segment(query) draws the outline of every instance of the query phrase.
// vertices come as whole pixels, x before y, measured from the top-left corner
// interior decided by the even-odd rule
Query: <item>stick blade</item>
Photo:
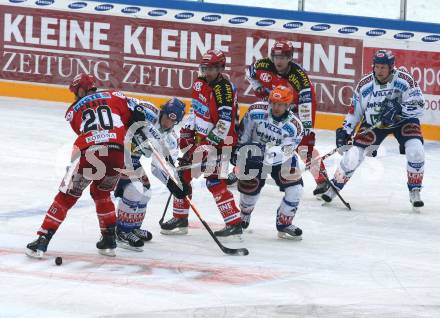
[[[249,250],[245,248],[237,248],[239,249],[228,248],[223,246],[222,251],[227,254],[229,255],[238,256],[245,256],[249,254]]]

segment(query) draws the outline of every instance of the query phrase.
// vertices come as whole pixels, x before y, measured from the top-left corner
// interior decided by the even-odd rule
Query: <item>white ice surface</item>
[[[314,185],[311,175],[304,175],[305,187],[303,199],[295,221],[304,231],[303,240],[299,242],[276,239],[275,214],[282,195],[271,183],[265,187],[251,221],[250,231],[243,236],[244,242],[225,241],[226,246],[248,248],[251,255],[244,257],[224,256],[192,213],[190,234],[181,238],[160,235],[158,222],[167,197],[163,187],[152,177],[153,197],[148,207],[145,225],[155,236],[142,253],[117,249],[118,256],[113,259],[98,255],[95,246],[99,233],[93,202],[87,191],[71,211],[51,242],[47,258],[41,261],[30,259],[24,255],[24,247],[32,240],[57,190],[74,136],[64,118],[65,104],[0,97],[0,104],[0,317],[294,317],[358,318],[369,317],[440,317],[440,195],[438,178],[440,174],[440,143],[426,142],[426,169],[423,194],[425,206],[420,214],[411,213],[406,186],[405,157],[398,154],[397,142],[390,137],[386,140],[377,158],[369,158],[359,169],[342,193],[353,209],[349,213],[337,199],[330,205],[324,206],[311,195]],[[198,181],[193,200],[214,230],[222,226],[222,220],[210,194]],[[323,153],[333,148],[334,132],[318,130],[318,149]],[[326,161],[330,171],[334,171],[339,154]],[[54,256],[63,256],[63,266],[54,265]]]

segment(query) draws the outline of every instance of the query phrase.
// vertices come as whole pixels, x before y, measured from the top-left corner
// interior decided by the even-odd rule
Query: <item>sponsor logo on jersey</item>
[[[229,19],[229,23],[234,24],[241,24],[247,22],[249,19],[246,17],[236,17]]]
[[[195,128],[196,132],[199,133],[203,135],[208,135],[208,128],[206,128],[202,127],[196,123]]]
[[[252,104],[249,108],[249,111],[256,109],[260,109],[267,110],[268,108],[268,103],[264,103],[260,102],[262,103],[256,103]]]
[[[213,22],[218,20],[222,18],[221,17],[220,15],[209,15],[202,17],[202,19],[201,20],[205,22]]]
[[[183,20],[185,19],[189,19],[193,17],[194,17],[194,13],[190,12],[182,12],[175,15],[176,20],[177,19]]]
[[[371,74],[361,80],[358,85],[358,91],[364,86],[373,80],[373,75]]]
[[[200,101],[193,99],[192,104],[192,108],[195,114],[200,116],[203,117],[208,117],[209,115],[209,108],[205,105],[200,102]]]
[[[263,125],[264,123],[264,128],[269,131],[271,131],[278,134],[281,134],[281,129],[268,122],[264,122]]]
[[[264,120],[266,118],[266,114],[262,112],[258,112],[260,113],[252,113],[250,114],[250,118],[253,120]]]
[[[381,36],[387,33],[386,32],[386,31],[382,29],[372,29],[374,30],[370,30],[366,32],[366,35],[369,36]]]
[[[287,123],[283,125],[282,129],[286,131],[287,132],[290,137],[291,135],[291,137],[295,135],[295,131],[291,125]]]
[[[41,6],[45,6],[53,4],[56,1],[52,0],[39,0],[35,2],[35,4]]]
[[[394,90],[395,89],[384,89],[386,90],[373,91],[372,94],[374,97],[381,96],[391,96],[393,94]]]
[[[109,141],[109,139],[116,139],[117,137],[116,133],[111,133],[108,131],[99,131],[97,132],[93,132],[92,135],[86,138],[86,142],[88,143],[92,143],[92,142],[96,143],[100,143]]]
[[[107,11],[112,9],[115,7],[111,4],[102,4],[95,7],[96,12],[97,11]]]
[[[373,90],[373,88],[374,90],[373,85],[368,86],[365,90],[361,91],[363,92],[361,93],[364,98],[370,94]]]
[[[299,28],[303,26],[303,23],[301,22],[289,22],[287,23],[286,23],[282,26],[286,29],[294,29]]]
[[[310,89],[303,91],[300,92],[299,97],[299,102],[300,104],[305,103],[311,103],[312,101],[312,94]]]
[[[94,93],[96,94],[86,96],[81,99],[73,106],[73,110],[76,112],[77,111],[83,106],[87,103],[100,99],[109,99],[113,98],[110,96],[112,95],[107,92],[102,92],[98,93]]]
[[[312,25],[311,30],[316,31],[324,31],[329,29],[332,27],[328,24],[318,24],[313,26]]]
[[[421,91],[419,90],[421,89],[417,89],[409,93],[409,97],[421,97],[422,95]]]
[[[200,92],[203,85],[203,82],[197,81],[193,84],[193,89],[198,92]]]
[[[122,92],[118,91],[114,91],[113,93],[112,91],[112,95],[119,98],[124,99],[126,98],[124,94]],[[138,102],[140,101],[138,100],[137,100]]]
[[[137,13],[138,12],[142,9],[138,7],[130,6],[132,7],[126,7],[121,10],[122,13],[131,14]]]
[[[403,82],[396,80],[394,83],[394,87],[401,91],[406,91],[408,89],[407,82]]]
[[[414,33],[408,32],[401,32],[394,35],[395,40],[396,39],[408,39],[413,37],[414,35]]]
[[[155,9],[157,10],[152,10],[148,12],[148,15],[151,16],[162,16],[167,14],[167,11],[165,10],[159,9]]]
[[[256,25],[259,26],[270,26],[276,23],[276,21],[272,19],[262,19],[264,20],[260,20],[256,22]]]
[[[260,74],[260,79],[264,82],[268,83],[271,82],[272,78],[273,77],[269,74],[271,73],[264,72]]]
[[[338,30],[339,33],[345,34],[349,34],[357,32],[359,29],[359,28],[352,26],[348,26],[350,27],[343,27]]]
[[[422,39],[422,41],[427,42],[435,42],[440,40],[440,35],[427,35],[429,36],[424,36]]]
[[[295,74],[293,74],[293,73],[289,75],[288,80],[291,85],[298,91],[301,90],[301,83]]]
[[[399,72],[398,74],[398,78],[404,79],[408,84],[409,82],[410,88],[411,88],[415,87],[415,82],[412,77],[408,74],[403,72]]]
[[[9,2],[14,3],[22,3],[28,1],[26,0],[9,0]]]

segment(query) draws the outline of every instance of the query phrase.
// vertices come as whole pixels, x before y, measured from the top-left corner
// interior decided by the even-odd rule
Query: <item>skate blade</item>
[[[25,253],[28,256],[35,259],[42,259],[44,255],[44,252],[39,250],[35,251],[34,251],[30,249],[26,248]]]
[[[223,242],[244,242],[243,236],[242,235],[244,234],[234,234],[236,235],[222,236],[216,236],[217,238]]]
[[[326,202],[324,203],[329,203],[331,202],[333,198],[332,198],[329,196],[325,194],[324,194],[320,196],[322,197],[320,198],[324,201]]]
[[[302,236],[292,236],[284,232],[278,232],[278,238],[290,240],[296,241],[300,241],[302,240]]]
[[[417,207],[413,206],[412,209],[413,212],[416,213],[420,213],[421,211],[421,207]]]
[[[171,230],[167,230],[161,229],[160,233],[166,235],[184,235],[188,233],[188,228],[186,227],[181,227],[183,228],[178,228]]]
[[[129,245],[129,243],[121,242],[122,241],[117,241],[117,247],[138,252],[143,252],[143,248],[141,247],[137,247]]]
[[[105,256],[114,257],[116,256],[115,249],[98,249],[99,254],[100,254]]]

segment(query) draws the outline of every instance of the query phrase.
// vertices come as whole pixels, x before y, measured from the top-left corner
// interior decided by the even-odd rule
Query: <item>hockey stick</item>
[[[186,195],[185,199],[189,204],[196,215],[200,221],[219,247],[225,254],[232,255],[239,255],[244,256],[249,254],[249,250],[245,248],[241,248],[235,249],[226,247],[220,242],[204,219],[201,216],[198,210],[190,198]],[[148,144],[155,155],[158,159],[161,165],[170,178],[177,184],[179,184],[174,176],[170,171],[164,160],[161,155],[151,143],[148,139],[145,142]]]
[[[169,198],[168,196],[167,202],[162,215],[161,219],[159,221],[159,225],[162,225],[169,205],[172,197],[172,193],[170,193]]]

